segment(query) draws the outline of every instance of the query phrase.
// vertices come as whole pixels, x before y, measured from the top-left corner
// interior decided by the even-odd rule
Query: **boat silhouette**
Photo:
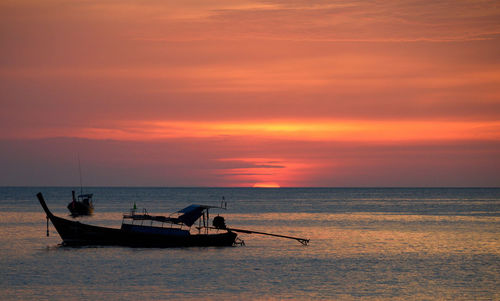
[[[75,192],[73,189],[72,194],[72,200],[67,206],[68,209],[73,217],[85,215],[92,215],[93,211],[94,211],[94,207],[92,199],[93,198],[93,194],[81,194],[76,197],[75,196]]]
[[[145,213],[137,214],[135,208],[123,216],[121,228],[113,228],[90,225],[56,216],[50,211],[41,193],[37,193],[37,197],[47,216],[47,228],[49,219],[63,240],[62,244],[70,246],[101,245],[109,245],[139,247],[181,247],[204,246],[231,246],[236,242],[237,234],[227,229],[211,229],[208,225],[209,209],[219,207],[200,205],[191,205],[177,212],[174,217],[154,216]],[[190,230],[193,225],[201,217],[203,221],[203,226],[197,227],[198,233],[192,234]]]

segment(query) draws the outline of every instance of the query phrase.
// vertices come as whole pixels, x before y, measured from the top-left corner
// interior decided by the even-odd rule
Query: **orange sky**
[[[499,186],[500,179],[500,6],[493,1],[200,1],[68,1],[0,0],[0,166],[0,185],[78,185],[77,154],[81,157],[88,185],[226,186]]]

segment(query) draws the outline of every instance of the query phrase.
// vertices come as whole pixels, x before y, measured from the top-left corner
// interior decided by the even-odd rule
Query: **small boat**
[[[200,205],[191,205],[179,211],[171,217],[149,215],[146,211],[141,214],[136,214],[136,210],[132,209],[129,214],[124,214],[121,229],[89,225],[55,216],[48,208],[42,194],[38,192],[37,197],[47,216],[47,226],[50,219],[63,241],[63,245],[72,246],[97,245],[111,245],[137,247],[180,247],[203,246],[231,246],[236,242],[237,234],[227,229],[211,229],[208,225],[209,209],[219,207]],[[196,227],[199,233],[192,234],[190,230],[197,220],[200,220],[200,227]],[[201,227],[201,219],[204,223]],[[49,234],[47,227],[47,235]]]
[[[63,245],[73,246],[94,245],[112,245],[136,247],[178,247],[207,246],[223,246],[244,245],[243,240],[239,239],[236,233],[257,234],[296,240],[303,245],[308,245],[309,239],[227,227],[224,218],[219,215],[215,216],[210,227],[209,209],[215,208],[226,209],[224,207],[201,205],[193,204],[169,216],[155,216],[148,214],[145,209],[141,214],[136,213],[136,206],[123,216],[121,228],[112,228],[89,225],[55,216],[48,208],[42,194],[38,192],[37,197],[47,216],[47,236],[49,236],[49,219],[53,224],[63,241]],[[198,225],[192,232],[192,227],[198,221]]]
[[[92,198],[93,198],[93,194],[80,194],[76,199],[75,195],[75,191],[73,189],[72,194],[72,202],[70,202],[67,206],[68,209],[73,217],[84,215],[92,215],[94,208]]]

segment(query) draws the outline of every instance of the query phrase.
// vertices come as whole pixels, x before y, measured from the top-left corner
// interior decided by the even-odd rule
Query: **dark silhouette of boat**
[[[67,206],[68,209],[73,217],[85,215],[92,215],[94,208],[92,198],[93,198],[93,194],[80,194],[76,199],[75,195],[75,191],[73,189],[72,194],[72,202],[70,202]]]
[[[209,227],[209,209],[219,207],[200,205],[191,205],[177,212],[171,217],[149,215],[145,210],[142,214],[136,214],[135,208],[123,216],[121,228],[109,228],[85,224],[55,216],[48,208],[42,194],[38,192],[37,197],[47,216],[47,226],[50,219],[63,241],[63,245],[75,246],[94,245],[110,245],[140,247],[180,247],[203,246],[231,246],[237,241],[237,234],[231,230]],[[192,234],[190,230],[195,221],[199,221],[198,234]]]

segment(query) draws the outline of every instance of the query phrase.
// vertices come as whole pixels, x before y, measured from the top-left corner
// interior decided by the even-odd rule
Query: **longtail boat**
[[[212,226],[209,225],[209,210],[214,208],[225,209],[221,206],[210,206],[193,204],[169,216],[155,216],[148,214],[145,210],[141,213],[136,213],[136,206],[123,216],[121,228],[110,228],[85,224],[55,216],[49,209],[41,193],[37,193],[37,197],[47,216],[47,237],[49,233],[48,227],[50,219],[63,241],[63,245],[73,246],[96,245],[112,245],[136,247],[181,247],[204,246],[223,246],[244,245],[244,241],[238,238],[236,232],[250,234],[257,234],[292,239],[296,240],[305,246],[309,243],[309,239],[227,227],[224,218],[218,215],[212,220]],[[191,231],[192,226],[198,221],[197,230]]]
[[[153,216],[146,213],[138,214],[133,210],[129,213],[123,215],[121,229],[89,225],[55,216],[48,208],[42,194],[38,192],[37,197],[47,216],[47,227],[50,219],[63,241],[63,245],[72,246],[97,245],[110,245],[140,247],[180,247],[203,246],[231,246],[236,242],[237,234],[229,230],[218,229],[213,233],[209,233],[208,220],[208,209],[218,207],[201,205],[191,205],[177,212],[176,217]],[[201,216],[206,227],[198,227],[198,234],[192,234],[189,229]]]

